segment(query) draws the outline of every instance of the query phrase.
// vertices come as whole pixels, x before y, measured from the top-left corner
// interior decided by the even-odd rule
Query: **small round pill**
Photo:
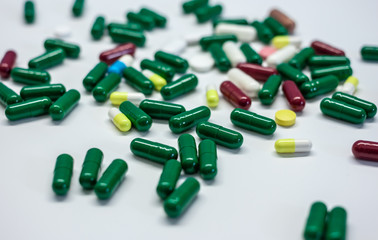
[[[209,53],[201,53],[199,54],[192,56],[194,57],[189,58],[189,64],[192,70],[196,72],[207,72],[213,69],[215,63],[214,60]]]
[[[275,117],[275,121],[278,125],[287,127],[291,126],[295,124],[296,116],[295,112],[294,111],[283,109],[285,110],[280,110],[276,112]]]

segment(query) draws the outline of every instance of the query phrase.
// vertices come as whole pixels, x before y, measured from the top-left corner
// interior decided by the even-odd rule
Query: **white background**
[[[169,0],[149,1],[88,1],[82,18],[73,18],[71,14],[72,1],[36,1],[36,22],[32,25],[25,25],[23,19],[23,1],[0,1],[1,36],[0,53],[1,57],[8,49],[15,49],[18,55],[17,66],[26,67],[30,59],[44,52],[43,43],[46,38],[53,36],[54,28],[60,25],[66,25],[72,28],[72,36],[66,40],[81,45],[80,58],[76,60],[68,59],[61,65],[49,70],[53,83],[63,83],[67,89],[75,88],[81,92],[80,103],[69,116],[60,122],[53,122],[49,115],[11,123],[6,119],[2,105],[0,113],[1,155],[0,166],[0,239],[206,239],[225,239],[300,240],[311,203],[317,200],[325,201],[329,209],[337,205],[345,207],[348,213],[348,239],[369,240],[377,239],[378,205],[378,164],[354,160],[350,147],[356,140],[363,139],[377,141],[378,125],[377,119],[368,120],[362,125],[353,125],[323,116],[320,111],[319,104],[322,97],[308,101],[303,113],[298,115],[296,124],[290,128],[278,127],[273,136],[264,136],[235,127],[230,122],[229,115],[233,108],[222,98],[218,108],[212,111],[210,121],[242,132],[245,144],[238,150],[230,150],[222,147],[218,147],[218,175],[214,181],[206,182],[196,175],[201,184],[199,195],[189,209],[177,220],[168,219],[155,190],[161,172],[162,166],[133,156],[129,149],[129,142],[136,137],[143,137],[177,147],[177,136],[171,132],[166,121],[155,121],[149,132],[141,133],[133,129],[125,134],[118,132],[106,115],[111,103],[98,104],[83,88],[82,79],[98,61],[99,53],[115,46],[107,35],[99,41],[93,41],[89,33],[92,23],[98,14],[104,15],[107,23],[111,21],[123,22],[127,11],[138,11],[142,5],[146,5],[165,14],[169,19],[167,28],[147,32],[147,47],[137,49],[134,67],[139,67],[139,62],[144,58],[153,58],[153,53],[173,38],[194,32],[203,35],[211,34],[211,24],[198,25],[193,15],[184,16],[181,12],[181,2]],[[378,63],[366,63],[361,60],[359,52],[363,44],[378,44],[377,15],[378,1],[250,1],[235,0],[223,1],[225,17],[245,17],[250,21],[256,19],[263,20],[273,6],[277,6],[297,21],[296,35],[302,37],[304,47],[317,38],[343,49],[351,60],[354,74],[361,81],[356,96],[378,103],[377,88]],[[86,151],[92,147],[98,147],[104,152],[103,171],[115,157],[127,160],[129,167],[126,178],[110,201],[98,201],[93,192],[84,192],[79,185],[78,178]],[[52,175],[56,157],[64,152],[74,156],[74,172],[69,193],[65,198],[56,197],[51,189]],[[215,70],[205,74],[198,74],[199,84],[195,91],[174,101],[189,109],[206,104],[205,87],[209,82],[218,85],[226,79],[224,75]],[[274,152],[274,141],[281,138],[312,139],[313,149],[309,155],[280,156]],[[281,92],[271,107],[263,107],[258,100],[253,100],[251,111],[273,118],[276,111],[288,107]],[[9,79],[2,81],[18,92],[22,86]],[[192,47],[181,56],[190,57],[199,52],[199,47]],[[133,91],[123,80],[119,87],[119,91]],[[156,91],[151,98],[162,99]],[[194,129],[189,132],[199,141]],[[183,174],[180,183],[186,178]]]

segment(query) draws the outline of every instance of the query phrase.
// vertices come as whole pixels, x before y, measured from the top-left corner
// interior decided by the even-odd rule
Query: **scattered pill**
[[[276,69],[268,67],[264,67],[257,64],[245,63],[241,63],[237,65],[237,68],[241,70],[248,75],[255,79],[259,81],[263,81],[263,82],[267,81],[270,76],[274,75],[278,75],[278,71]]]
[[[259,54],[262,58],[263,59],[265,60],[271,55],[277,51],[277,49],[273,47],[269,46],[267,46],[263,47],[260,51]]]
[[[270,135],[274,133],[276,129],[276,125],[275,121],[271,119],[266,117],[243,109],[237,108],[231,112],[230,118],[232,123],[236,126],[249,130],[265,135]]]
[[[71,89],[65,93],[52,104],[49,109],[49,113],[53,120],[61,120],[67,116],[73,109],[78,103],[80,99],[80,94],[77,90],[73,89]]]
[[[339,83],[339,81],[337,77],[333,75],[329,75],[324,77],[314,79],[311,81],[303,83],[299,88],[303,96],[307,99],[313,98],[315,97],[323,94],[328,93],[336,89]]]
[[[128,21],[133,23],[137,23],[141,25],[145,30],[152,30],[154,27],[155,29],[155,22],[153,17],[143,14],[131,12],[128,12],[126,15]]]
[[[287,35],[288,33],[287,29],[279,22],[275,19],[271,17],[267,17],[264,21],[264,24],[268,26],[275,36],[280,35]]]
[[[179,154],[182,168],[186,174],[193,174],[197,172],[199,167],[199,161],[197,155],[197,151],[196,144],[195,140],[193,136],[189,134],[183,134],[178,138]]]
[[[275,142],[275,148],[278,154],[279,153],[306,153],[310,151],[312,146],[312,144],[310,140],[288,139],[280,139]]]
[[[57,157],[57,158],[54,170],[53,182],[52,183],[52,188],[56,195],[66,195],[69,190],[71,182],[71,179],[73,171],[73,164],[74,160],[73,159],[70,155],[66,154],[62,154]]]
[[[75,0],[75,1],[72,8],[72,12],[75,17],[80,17],[82,15],[84,8],[85,1],[83,0]]]
[[[297,52],[297,48],[295,46],[291,45],[288,45],[276,51],[270,55],[266,58],[266,61],[269,67],[274,67],[282,63],[286,63],[287,62],[294,57]]]
[[[11,105],[8,105],[6,109],[5,110],[5,114],[8,119],[8,120],[13,121],[28,118],[34,117],[46,114],[48,113],[48,110],[52,102],[48,97],[41,97],[39,98],[35,98],[21,102],[15,103]]]
[[[102,16],[97,16],[92,26],[91,31],[91,35],[94,40],[99,40],[103,36],[105,28],[105,18]]]
[[[205,52],[206,53],[199,53],[188,59],[189,63],[191,69],[196,72],[203,73],[210,71],[214,66],[215,62],[211,55],[209,53]]]
[[[239,88],[233,83],[230,81],[224,81],[220,86],[220,90],[222,93],[224,98],[229,102],[235,107],[237,108],[241,108],[247,110],[250,108],[251,104],[251,99]]]
[[[139,106],[140,103],[145,97],[143,93],[135,92],[118,92],[116,91],[111,93],[110,98],[111,103],[115,106],[119,106],[122,102],[126,101],[130,101],[131,102],[135,105]]]
[[[361,55],[363,60],[374,61],[378,61],[378,46],[363,46],[361,49]]]
[[[25,100],[28,100],[33,98],[44,97],[44,96],[49,98],[53,101],[55,101],[59,98],[64,94],[65,94],[66,90],[65,86],[61,84],[43,84],[39,85],[31,86],[26,86],[22,88],[20,92],[20,96]]]
[[[80,174],[79,181],[80,184],[84,189],[89,190],[94,189],[95,186],[97,182],[98,176],[103,158],[103,154],[101,150],[97,148],[92,148],[87,151],[87,152],[83,162],[82,169]]]
[[[4,105],[4,106],[11,105],[15,103],[18,103],[23,101],[22,97],[20,96],[15,92],[4,84],[0,82],[0,103]]]
[[[118,74],[114,73],[110,73],[97,84],[93,89],[92,94],[96,101],[99,102],[105,102],[109,97],[111,93],[112,92],[117,88],[121,80],[121,78]]]
[[[312,240],[321,240],[323,235],[326,228],[327,209],[326,205],[322,202],[316,202],[312,204],[312,205],[308,216],[303,235],[305,239]]]
[[[233,67],[237,67],[235,66],[240,63],[244,63],[247,61],[245,56],[241,50],[239,48],[235,42],[231,41],[228,41],[224,43],[222,47],[227,57],[230,61]]]
[[[17,68],[17,67],[12,69],[11,74],[11,78],[16,82],[28,85],[36,85],[45,84],[50,82],[51,78],[50,74],[46,71],[35,69],[29,69]]]
[[[109,67],[107,71],[109,73],[115,73],[121,75],[122,75],[124,69],[131,66],[134,60],[134,58],[130,55],[128,54],[121,57],[111,65]]]
[[[83,80],[83,85],[88,92],[91,92],[96,85],[103,79],[107,71],[108,67],[108,65],[107,64],[103,62],[99,62],[86,76]]]
[[[236,36],[232,34],[228,34],[226,35],[213,35],[202,37],[199,42],[200,46],[201,46],[202,50],[206,51],[213,43],[216,43],[220,45],[221,46],[224,42],[228,41],[232,41],[237,42],[238,40]]]
[[[217,174],[217,151],[215,142],[209,139],[205,139],[200,142],[199,147],[199,169],[200,175],[203,179],[208,180],[213,180]]]
[[[335,207],[329,212],[327,222],[325,237],[326,240],[344,240],[346,235],[347,221],[347,213],[344,208],[340,207]]]
[[[355,142],[352,147],[352,151],[355,158],[364,160],[373,161],[378,161],[378,142],[369,141],[363,140],[359,140]]]
[[[363,109],[366,113],[366,118],[372,118],[376,115],[377,111],[377,106],[373,103],[357,97],[355,96],[350,95],[346,93],[338,92],[337,92],[332,95],[332,99],[335,99],[346,103]]]
[[[204,23],[208,21],[216,18],[220,15],[221,15],[223,9],[222,5],[218,5],[209,6],[205,6],[198,9],[194,12],[198,23]]]
[[[164,200],[165,199],[174,191],[182,169],[181,164],[177,161],[172,159],[165,162],[156,190],[159,197]]]
[[[24,7],[24,18],[26,22],[26,23],[30,24],[34,22],[35,18],[35,9],[34,2],[32,1],[26,1]]]
[[[188,130],[192,128],[198,124],[203,121],[207,121],[210,118],[211,112],[209,108],[205,106],[201,106],[196,108],[195,108],[179,114],[170,118],[169,123],[169,127],[173,133],[177,133],[175,134],[181,133]]]
[[[117,108],[116,108],[112,107],[114,108],[109,109],[108,116],[109,114],[109,117],[115,126],[122,132],[126,132],[130,130],[132,126],[132,124],[130,120]]]
[[[118,43],[132,43],[138,46],[142,47],[144,46],[146,42],[146,38],[143,32],[126,29],[116,28],[112,28],[109,30],[109,34],[113,42]]]
[[[156,27],[164,28],[165,27],[167,22],[167,18],[160,14],[155,11],[152,10],[144,7],[140,10],[139,14],[151,17],[154,21]]]
[[[165,79],[168,83],[171,82],[175,74],[176,73],[174,68],[164,63],[156,61],[154,61],[147,59],[145,59],[141,61],[140,66],[142,70],[147,69],[151,70],[152,72],[156,73]]]
[[[175,38],[172,40],[170,39],[162,48],[161,50],[165,52],[177,55],[182,54],[186,49],[188,44],[185,39],[181,38]]]
[[[151,95],[153,91],[154,87],[154,86],[153,82],[140,72],[134,68],[132,67],[128,67],[123,70],[123,75],[126,79],[126,83],[137,90],[146,95]]]
[[[241,43],[240,49],[244,55],[248,63],[252,63],[261,65],[263,60],[261,56],[247,43],[243,43],[242,45]]]
[[[206,86],[206,95],[207,105],[212,108],[216,108],[218,106],[219,100],[219,96],[215,86],[216,85],[210,84]]]
[[[251,98],[253,97],[257,97],[259,92],[261,88],[260,84],[253,78],[248,75],[238,68],[234,68],[229,71],[228,71],[227,75],[228,79],[241,89],[247,96]]]
[[[71,43],[69,43],[59,39],[46,39],[44,43],[44,48],[45,46],[46,51],[50,51],[59,48],[63,49],[65,53],[65,56],[69,58],[78,58],[80,53],[80,48],[78,45]]]
[[[8,50],[5,54],[0,63],[0,76],[4,79],[8,78],[10,75],[11,71],[13,68],[15,64],[17,56],[16,52],[12,50]]]
[[[142,74],[150,80],[153,84],[156,91],[160,91],[162,87],[166,85],[167,83],[167,82],[164,78],[157,74],[147,69],[146,69],[142,71]]]
[[[344,56],[320,55],[317,55],[315,56],[311,56],[308,60],[308,65],[311,67],[325,67],[337,65],[350,65],[350,59]]]
[[[28,63],[29,68],[34,69],[44,69],[52,67],[57,65],[62,64],[66,56],[65,51],[61,48],[56,48],[45,53],[30,60]]]
[[[255,28],[251,26],[247,25],[242,25],[226,23],[219,23],[215,28],[215,34],[218,35],[227,35],[231,34],[236,36],[239,41],[244,42],[251,42],[255,40],[257,35],[257,32]]]
[[[320,41],[314,41],[311,43],[311,47],[316,51],[314,52],[318,55],[328,55],[341,56],[345,56],[345,55],[344,51],[343,51],[325,43]]]
[[[283,25],[289,32],[289,33],[293,33],[295,28],[295,24],[294,20],[293,20],[281,11],[277,9],[272,9],[269,14],[269,16],[275,19]]]
[[[169,160],[178,158],[178,154],[176,149],[173,147],[163,144],[145,139],[139,138],[134,138],[130,144],[130,149],[133,154],[140,157],[159,163],[164,164]]]
[[[129,30],[141,32],[143,32],[143,29],[141,25],[137,23],[133,23],[127,22],[129,23],[122,23],[112,22],[107,25],[108,32],[109,31],[113,28],[119,28]]]
[[[311,72],[311,76],[314,80],[314,78],[318,78],[329,75],[335,75],[341,81],[346,79],[353,74],[353,72],[352,68],[348,65],[342,65],[340,66],[335,66],[325,67],[314,69]]]
[[[135,44],[131,43],[124,43],[126,44],[122,44],[112,49],[102,52],[99,56],[100,61],[104,62],[109,65],[116,61],[118,59],[122,56],[128,54],[134,56],[134,55],[136,48]]]
[[[258,21],[254,21],[250,24],[256,29],[257,33],[258,39],[262,42],[266,44],[270,43],[270,42],[274,35],[273,34],[269,27],[268,27],[263,23]]]
[[[185,73],[187,70],[189,66],[189,65],[186,59],[184,59],[176,55],[169,53],[161,51],[157,51],[154,56],[155,60],[158,61],[162,62],[174,68],[176,73]]]
[[[290,80],[286,80],[282,85],[282,89],[285,96],[290,107],[293,111],[300,112],[304,109],[306,103],[305,99],[297,86],[294,82]]]
[[[341,92],[352,95],[354,94],[357,88],[359,81],[356,77],[352,76],[351,76],[347,78],[340,90],[340,92]]]
[[[132,123],[133,126],[139,131],[143,132],[147,131],[151,128],[152,122],[152,118],[142,110],[134,105],[131,101],[125,101],[120,104],[119,109]]]
[[[275,36],[272,40],[272,44],[275,48],[280,49],[290,44],[291,45],[295,46],[296,48],[300,48],[302,41],[303,40],[299,37],[295,36]]]
[[[178,79],[162,87],[160,93],[164,100],[170,100],[183,95],[193,90],[197,87],[198,83],[198,78],[193,74],[187,74],[185,75],[184,75]]]
[[[322,113],[328,116],[356,124],[361,124],[365,121],[366,117],[366,113],[363,109],[338,100],[329,98],[325,98],[321,101],[320,106]]]
[[[214,60],[215,64],[219,71],[224,72],[228,71],[231,67],[231,63],[226,54],[223,50],[221,45],[217,43],[212,43],[208,49],[210,52]]]
[[[288,79],[293,81],[298,87],[305,83],[310,81],[310,79],[300,70],[296,68],[295,68],[287,63],[282,63],[277,66],[277,71],[281,74],[284,79]]]
[[[54,35],[58,38],[68,38],[71,34],[72,31],[70,27],[65,25],[59,25],[61,26],[57,26],[54,30]]]
[[[308,48],[304,48],[298,53],[288,62],[291,66],[300,70],[301,70],[308,64],[309,64],[310,59],[315,53],[314,49],[310,47],[306,47]]]
[[[260,101],[263,105],[271,105],[273,102],[278,92],[280,86],[282,82],[282,79],[280,75],[273,75],[268,78],[268,79],[264,84],[258,94],[258,97]]]
[[[139,108],[141,109],[146,113],[152,118],[158,119],[169,120],[171,117],[184,112],[187,110],[183,106],[178,104],[161,101],[153,100],[149,99],[145,99],[140,103]]]
[[[295,112],[292,112],[294,111],[283,109],[285,110],[280,110],[275,113],[275,121],[278,125],[286,127],[289,127],[295,124],[296,116]]]
[[[194,13],[199,8],[207,6],[208,2],[208,0],[190,0],[192,1],[187,1],[182,4],[182,8],[184,13],[186,14],[190,13]]]

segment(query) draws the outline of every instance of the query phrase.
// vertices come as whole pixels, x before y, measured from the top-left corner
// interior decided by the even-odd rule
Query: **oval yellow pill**
[[[207,105],[212,108],[214,108],[218,106],[219,100],[219,96],[217,91],[214,85],[208,85],[207,88],[206,97],[207,101]]]
[[[296,116],[295,112],[291,111],[292,110],[288,110],[284,109],[286,110],[280,110],[276,112],[275,116],[275,120],[278,125],[287,127],[291,126],[295,124]]]

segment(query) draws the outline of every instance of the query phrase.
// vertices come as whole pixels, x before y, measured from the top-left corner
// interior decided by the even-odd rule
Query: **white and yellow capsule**
[[[117,108],[111,108],[108,113],[110,119],[111,119],[114,124],[120,131],[125,132],[129,131],[131,129],[132,125],[131,121]]]
[[[219,96],[215,86],[216,85],[210,84],[208,86],[207,84],[206,93],[207,105],[212,108],[214,108],[218,106],[219,100]]]
[[[115,106],[119,106],[122,102],[127,101],[129,101],[138,106],[142,100],[146,99],[145,98],[144,94],[137,92],[116,92],[118,91],[111,93],[110,98],[111,103]]]
[[[147,69],[146,69],[142,71],[142,74],[150,80],[151,80],[154,85],[155,89],[155,90],[160,91],[162,87],[166,85],[167,83],[165,79],[159,75]]]
[[[273,38],[271,42],[274,47],[278,49],[282,48],[290,44],[290,45],[294,45],[295,47],[300,48],[302,42],[301,38],[294,36],[277,36]]]
[[[359,83],[359,80],[355,77],[351,76],[347,78],[340,90],[341,92],[346,93],[352,95],[354,94],[356,90]]]
[[[310,140],[302,139],[303,140],[293,139],[280,139],[275,142],[275,148],[277,153],[303,153],[308,152],[311,150],[312,144]]]

